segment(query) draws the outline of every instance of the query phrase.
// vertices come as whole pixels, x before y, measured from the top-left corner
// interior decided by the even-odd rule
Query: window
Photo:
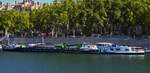
[[[129,51],[129,49],[125,49],[125,51]]]
[[[120,48],[117,48],[116,51],[120,51]]]
[[[114,49],[112,48],[109,50],[114,51]]]
[[[134,50],[135,52],[135,48],[131,48],[133,52]]]
[[[117,46],[113,44],[112,47],[116,47]]]

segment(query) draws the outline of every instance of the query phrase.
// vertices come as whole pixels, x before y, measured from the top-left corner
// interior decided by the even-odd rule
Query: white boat
[[[103,42],[99,42],[101,43],[97,43],[96,45],[98,49],[99,53],[103,53],[107,51],[106,50],[110,48],[110,47],[114,45],[111,43]]]
[[[117,54],[144,54],[145,53],[144,48],[140,47],[132,47],[124,46],[121,46],[117,47],[112,47],[105,50],[106,53],[111,53],[114,54],[112,53]]]
[[[0,45],[0,50],[2,50],[2,45]]]
[[[80,46],[80,50],[88,51],[93,50],[98,50],[97,46],[92,44],[83,43],[81,47]]]
[[[124,46],[116,45],[112,43],[108,43],[102,42],[104,43],[100,43],[96,44],[98,49],[99,53],[103,53],[114,54],[144,54],[145,52],[144,48],[142,47],[136,47]]]

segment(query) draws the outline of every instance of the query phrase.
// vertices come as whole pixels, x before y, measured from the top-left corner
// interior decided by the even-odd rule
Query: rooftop
[[[16,3],[15,6],[18,7],[18,6],[21,7],[30,7],[34,5],[30,2],[19,2],[21,3]]]

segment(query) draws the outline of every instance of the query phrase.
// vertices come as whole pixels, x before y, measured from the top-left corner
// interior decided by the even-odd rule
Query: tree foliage
[[[20,32],[24,32],[31,33],[28,31],[39,32],[43,32],[50,33],[52,37],[53,36],[63,36],[74,35],[72,36],[81,35],[85,35],[89,36],[93,34],[109,35],[118,34],[132,35],[136,35],[138,31],[141,31],[140,35],[142,34],[146,34],[146,35],[150,34],[150,0],[89,0],[56,0],[52,3],[44,5],[42,9],[35,10],[29,11],[18,11],[14,10],[8,11],[0,11],[0,30],[11,33]]]

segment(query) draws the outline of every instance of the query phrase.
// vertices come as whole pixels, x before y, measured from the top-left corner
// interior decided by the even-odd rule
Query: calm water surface
[[[150,55],[142,56],[144,55],[138,56],[133,55],[128,56],[120,55],[93,55],[87,54],[89,55],[83,54],[63,54],[45,53],[26,53],[8,52],[0,52],[0,73],[150,73]]]

